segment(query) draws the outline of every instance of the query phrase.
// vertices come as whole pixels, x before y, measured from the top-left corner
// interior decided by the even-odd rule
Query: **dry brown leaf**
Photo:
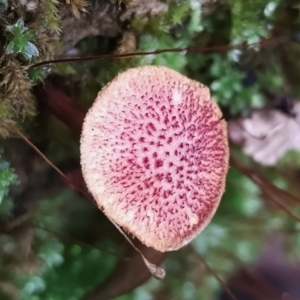
[[[275,165],[280,158],[289,150],[295,150],[300,151],[300,101],[294,105],[292,113],[294,115],[288,115],[276,109],[266,109],[254,111],[250,117],[237,119],[229,122],[228,127],[230,139],[234,142],[243,146],[243,151],[257,162],[263,165],[268,166]]]

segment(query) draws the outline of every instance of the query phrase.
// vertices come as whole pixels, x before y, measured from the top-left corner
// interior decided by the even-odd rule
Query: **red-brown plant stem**
[[[193,249],[194,252],[201,261],[205,267],[216,279],[219,283],[220,285],[232,300],[238,300],[235,296],[227,286],[226,284],[219,276],[215,271],[214,269],[210,267],[210,266],[203,257],[203,256],[198,253],[194,248],[192,245],[190,248]]]
[[[261,175],[256,173],[242,165],[242,164],[235,159],[231,159],[233,165],[241,172],[249,178],[259,186],[264,194],[266,194],[271,200],[291,217],[300,222],[300,217],[295,214],[279,200],[277,196],[278,192],[283,193],[284,191],[284,195],[289,195],[288,199],[292,199],[298,203],[299,203],[300,200],[286,192],[272,184],[266,179]]]
[[[236,159],[232,158],[232,162],[234,166],[235,166],[243,173],[248,177],[254,181],[255,180],[256,181],[258,185],[265,185],[275,193],[277,194],[277,193],[290,200],[299,204],[300,204],[300,199],[299,199],[290,193],[278,187],[271,182],[262,175],[257,173],[257,172],[247,168],[239,162]]]
[[[278,187],[271,182],[267,179],[261,174],[258,174],[257,171],[254,171],[249,168],[246,167],[235,158],[232,155],[231,160],[232,165],[236,167],[239,171],[243,173],[253,181],[257,182],[258,186],[264,185],[271,189],[274,193],[276,193],[280,194],[290,200],[299,204],[300,204],[300,199],[296,197],[290,193]]]
[[[86,111],[74,105],[70,97],[68,96],[62,91],[54,86],[53,86],[48,83],[44,85],[40,85],[36,86],[33,90],[38,102],[43,103],[49,111],[76,133],[80,134]]]
[[[300,222],[300,217],[295,214],[288,208],[279,200],[278,199],[276,195],[275,195],[267,189],[264,189],[263,192],[279,207],[284,211],[291,217],[295,219],[296,221]]]
[[[58,174],[72,185],[73,185],[72,182],[69,182],[69,178],[57,167],[36,147],[18,128],[12,124],[10,124],[10,128],[20,137],[31,147],[48,163]],[[75,186],[74,188],[76,188]]]
[[[189,52],[201,53],[218,52],[224,52],[235,49],[248,49],[252,47],[256,47],[258,46],[262,47],[271,46],[276,46],[289,40],[286,36],[282,36],[276,38],[266,39],[259,42],[250,44],[230,45],[226,45],[206,47],[195,47],[175,48],[161,49],[161,50],[142,52],[136,52],[121,54],[110,54],[104,55],[83,57],[69,58],[65,58],[45,61],[32,65],[31,68],[35,68],[44,65],[71,62],[82,61],[116,59],[141,56],[152,55],[156,55],[166,53],[177,53],[184,52],[182,53]]]
[[[12,131],[13,131],[20,137],[32,148],[44,159],[47,163],[48,164],[72,187],[79,192],[87,199],[91,202],[95,204],[95,201],[88,195],[86,191],[79,187],[74,185],[72,181],[56,166],[33,144],[17,127],[12,124],[10,124],[10,127]]]

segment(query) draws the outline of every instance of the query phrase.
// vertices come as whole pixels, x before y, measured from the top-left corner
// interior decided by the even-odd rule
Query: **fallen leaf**
[[[290,115],[284,113],[275,109],[267,109],[257,110],[252,113],[250,117],[237,119],[229,122],[228,126],[229,136],[232,141],[240,145],[242,145],[244,153],[252,157],[257,162],[263,165],[268,166],[275,165],[280,158],[289,150],[295,150],[300,151],[300,102],[294,104],[294,106]]]

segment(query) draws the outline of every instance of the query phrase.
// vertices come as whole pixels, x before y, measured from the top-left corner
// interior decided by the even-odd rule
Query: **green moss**
[[[59,1],[57,0],[42,0],[41,2],[41,6],[42,6],[41,10],[44,13],[40,15],[40,18],[43,18],[45,24],[48,28],[48,30],[52,33],[58,33],[60,30],[60,20],[59,5]]]
[[[55,44],[60,27],[60,16],[58,7],[59,3],[57,0],[42,0],[39,4],[37,9],[34,13],[29,15],[24,8],[19,2],[13,2],[9,4],[14,6],[13,13],[8,14],[10,7],[8,5],[1,15],[0,30],[5,34],[1,37],[0,52],[0,120],[0,135],[7,138],[10,134],[7,125],[7,121],[13,122],[20,125],[26,118],[34,116],[36,112],[34,98],[31,93],[32,86],[43,79],[49,73],[49,68],[43,68],[31,70],[30,65],[36,62],[52,59],[55,51]]]

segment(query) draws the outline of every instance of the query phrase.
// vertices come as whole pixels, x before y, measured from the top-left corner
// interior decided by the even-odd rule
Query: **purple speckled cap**
[[[176,250],[189,242],[201,232],[210,221],[218,206],[224,190],[229,155],[226,122],[222,119],[222,114],[215,101],[211,99],[209,89],[200,83],[192,80],[171,69],[157,66],[145,66],[127,70],[119,75],[115,79],[99,92],[98,96],[85,118],[81,139],[81,162],[83,173],[87,186],[104,213],[127,231],[140,239],[143,243],[160,251]]]

